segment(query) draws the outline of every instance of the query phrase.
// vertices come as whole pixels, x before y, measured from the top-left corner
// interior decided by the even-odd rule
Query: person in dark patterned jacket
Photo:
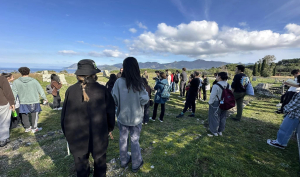
[[[295,94],[290,102],[284,107],[284,111],[285,117],[278,131],[277,135],[277,139],[275,140],[268,139],[267,142],[270,145],[281,149],[285,149],[290,138],[295,129],[298,127],[300,116],[300,93],[296,93],[298,94]],[[300,75],[296,78],[298,79],[298,83],[300,83]]]

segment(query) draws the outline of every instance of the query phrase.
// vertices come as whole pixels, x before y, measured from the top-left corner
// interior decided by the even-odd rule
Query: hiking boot
[[[139,167],[135,169],[132,169],[132,172],[135,173],[139,171],[139,169],[143,166],[144,162],[142,161]]]
[[[30,127],[25,129],[25,131],[26,133],[31,131],[32,130],[31,127],[32,129],[31,125]]]
[[[132,160],[131,155],[129,159],[129,160],[125,165],[121,165],[122,168],[126,168],[128,165]]]
[[[281,149],[285,149],[286,146],[283,146],[278,143],[277,140],[273,140],[269,139],[267,140],[267,144],[272,145],[270,146],[276,147]]]
[[[188,115],[188,117],[195,117],[195,114],[190,114],[192,115]]]
[[[176,118],[180,118],[184,117],[184,114],[178,114],[180,115],[176,116]]]
[[[33,134],[34,133],[35,133],[42,130],[42,128],[37,128],[39,127],[35,128],[31,130]]]

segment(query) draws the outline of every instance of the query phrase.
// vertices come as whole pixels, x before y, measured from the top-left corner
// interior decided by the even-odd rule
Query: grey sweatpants
[[[6,105],[0,106],[0,141],[3,141],[9,138],[9,131],[11,120],[11,111],[9,103]]]
[[[213,104],[209,105],[209,116],[208,120],[209,124],[209,130],[213,133],[223,132],[225,130],[226,118],[227,110],[221,110],[219,107],[219,101],[215,101]]]
[[[127,152],[128,152],[128,144],[127,139],[128,141],[128,135],[130,131],[131,147],[132,168],[133,169],[137,169],[141,164],[143,159],[142,159],[140,146],[139,141],[141,131],[142,127],[142,124],[140,124],[136,126],[128,126],[124,125],[119,122],[118,123],[120,135],[119,145],[120,153],[120,157],[121,165],[124,165],[129,161],[130,157]]]

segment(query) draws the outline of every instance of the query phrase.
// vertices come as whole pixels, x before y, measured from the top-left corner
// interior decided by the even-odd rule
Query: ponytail
[[[90,99],[86,92],[86,86],[89,82],[90,78],[91,79],[95,81],[98,79],[96,75],[93,75],[89,76],[77,76],[78,81],[81,82],[81,86],[83,93],[83,100],[86,102],[88,102]]]

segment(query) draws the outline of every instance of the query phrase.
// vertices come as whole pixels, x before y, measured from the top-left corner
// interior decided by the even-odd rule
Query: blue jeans
[[[291,119],[287,114],[283,121],[278,131],[277,136],[277,141],[280,145],[285,146],[287,146],[287,144],[292,134],[295,130],[299,123],[299,119],[297,118]]]
[[[141,164],[143,160],[141,155],[141,151],[139,141],[142,126],[141,122],[139,125],[133,126],[128,126],[124,125],[119,122],[118,122],[120,137],[119,141],[120,157],[121,165],[125,165],[129,160],[130,156],[127,154],[128,150],[128,141],[127,143],[129,133],[130,133],[131,147],[132,167],[132,169],[134,169],[138,168]]]

